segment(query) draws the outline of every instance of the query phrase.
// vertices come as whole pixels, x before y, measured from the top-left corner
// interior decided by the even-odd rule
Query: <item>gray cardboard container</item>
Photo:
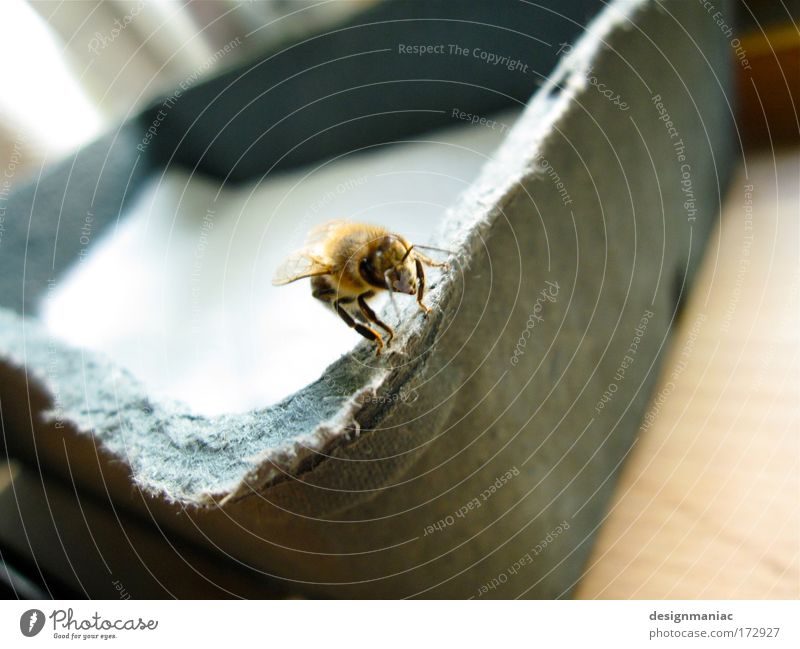
[[[339,597],[568,597],[583,568],[622,463],[635,438],[682,300],[692,281],[736,156],[729,39],[698,2],[613,1],[595,17],[596,3],[390,2],[332,29],[190,89],[168,112],[145,151],[137,148],[155,118],[160,102],[7,197],[0,251],[0,402],[6,451],[157,523],[159,527],[221,554],[254,572],[285,579],[296,592]],[[147,178],[174,164],[229,182],[244,181],[453,122],[448,113],[456,105],[479,115],[515,104],[526,109],[480,177],[447,216],[440,243],[454,252],[452,268],[429,293],[434,314],[401,330],[397,354],[376,363],[366,343],[340,359],[319,380],[275,406],[238,415],[199,417],[180,404],[155,400],[128,371],[91,352],[61,345],[37,320],[37,304],[80,253],[83,218],[92,212],[97,228],[115,224]],[[476,58],[400,56],[399,43],[455,43],[530,62],[528,74],[489,65]]]

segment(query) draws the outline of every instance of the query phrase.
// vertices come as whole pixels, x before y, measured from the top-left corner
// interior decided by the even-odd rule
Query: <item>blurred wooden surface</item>
[[[617,488],[617,495],[576,594],[579,598],[791,598],[800,597],[800,515],[800,365],[800,322],[799,289],[800,149],[749,156],[729,189],[721,220],[681,319],[650,410],[657,416],[649,427],[645,423]],[[747,230],[746,185],[752,185],[752,230]],[[658,394],[664,397],[658,409]]]
[[[764,31],[760,29],[754,30],[743,36],[738,51],[745,59],[734,64],[737,76],[739,124],[745,147],[768,147],[771,141],[785,143],[800,143],[797,109],[800,104],[800,32],[797,26],[786,22]]]

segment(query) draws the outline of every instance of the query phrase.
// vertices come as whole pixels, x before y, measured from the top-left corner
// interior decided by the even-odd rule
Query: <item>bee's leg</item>
[[[426,315],[431,311],[430,307],[426,306],[422,301],[424,295],[425,285],[425,274],[423,264],[420,259],[416,259],[416,269],[418,289],[417,292],[417,301],[420,308]]]
[[[357,298],[357,301],[361,311],[368,321],[375,323],[386,331],[388,335],[386,341],[387,348],[388,347],[394,335],[393,329],[379,319],[372,308],[367,304],[366,299],[374,294],[370,291],[362,294]]]
[[[371,328],[355,321],[351,315],[343,308],[342,304],[352,302],[352,298],[337,299],[333,304],[334,308],[340,317],[349,327],[353,328],[364,337],[376,343],[376,355],[380,355],[383,346],[383,342],[382,338],[378,332]]]

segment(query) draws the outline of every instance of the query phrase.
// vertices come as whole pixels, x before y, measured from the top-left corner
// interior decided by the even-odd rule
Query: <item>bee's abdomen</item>
[[[347,266],[333,274],[314,277],[311,280],[312,292],[312,296],[320,300],[331,304],[338,300],[353,299],[363,292],[365,288],[364,284],[358,276],[353,277],[350,271]]]
[[[324,302],[332,304],[336,297],[337,291],[331,284],[327,276],[317,276],[312,278],[311,277],[312,296]]]

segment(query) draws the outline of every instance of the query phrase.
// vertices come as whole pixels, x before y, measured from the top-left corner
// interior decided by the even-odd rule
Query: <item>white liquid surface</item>
[[[195,412],[208,415],[262,408],[277,402],[318,378],[326,366],[351,349],[362,339],[321,303],[311,297],[308,279],[278,288],[270,285],[275,269],[288,253],[302,245],[310,228],[335,218],[382,224],[418,243],[432,243],[445,211],[469,185],[507,132],[467,124],[418,137],[420,141],[387,146],[326,164],[268,178],[246,186],[224,186],[177,170],[152,179],[116,227],[109,228],[101,240],[92,241],[87,256],[58,283],[42,305],[42,317],[57,339],[103,353],[138,377],[155,397],[181,399]],[[497,120],[510,125],[517,115],[513,112]],[[387,322],[393,324],[397,316],[387,311]]]

